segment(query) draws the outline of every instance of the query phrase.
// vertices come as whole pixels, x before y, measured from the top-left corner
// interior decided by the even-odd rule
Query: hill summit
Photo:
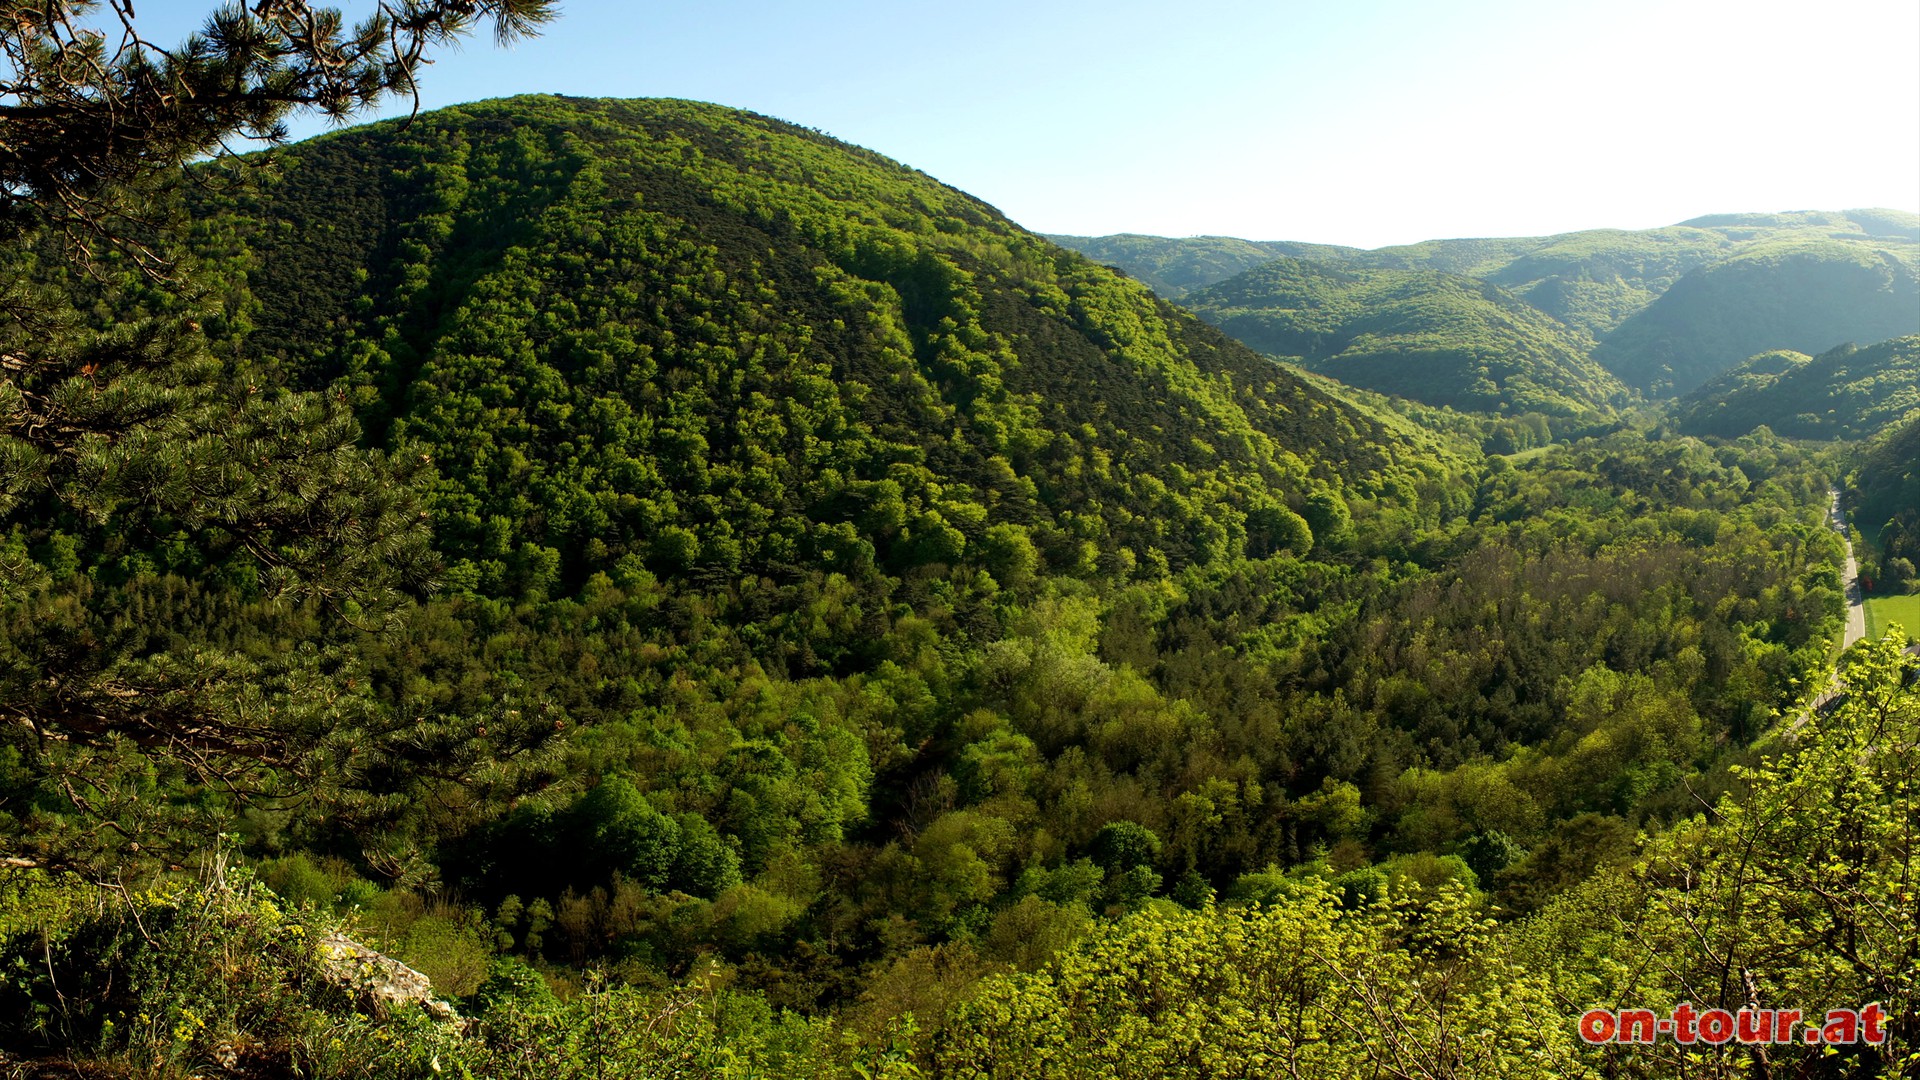
[[[1111,271],[1020,229],[986,204],[890,160],[801,127],[736,110],[681,101],[609,101],[538,96],[483,102],[319,138],[281,152],[281,171],[258,195],[202,210],[234,243],[254,326],[247,345],[301,385],[336,385],[352,395],[376,439],[422,445],[438,464],[437,526],[455,584],[495,594],[553,591],[626,566],[676,578],[825,569],[852,574],[967,561],[1016,578],[1036,556],[1046,572],[1123,575],[1312,545],[1312,523],[1340,529],[1390,491],[1398,502],[1444,470],[1434,435],[1323,392]]]

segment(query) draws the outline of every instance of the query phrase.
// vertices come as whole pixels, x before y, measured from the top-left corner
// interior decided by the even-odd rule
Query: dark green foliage
[[[1291,359],[1349,384],[1430,404],[1484,412],[1538,413],[1562,417],[1597,417],[1628,401],[1624,386],[1586,359],[1589,341],[1495,286],[1443,271],[1359,269],[1349,264],[1281,258],[1187,296],[1185,302],[1204,317],[1263,353]]]
[[[1779,351],[1760,354],[1691,393],[1676,406],[1675,419],[1683,432],[1734,438],[1763,425],[1785,437],[1819,439],[1858,439],[1868,437],[1920,408],[1920,336],[1906,336],[1863,348],[1847,344],[1811,358],[1799,353]]]
[[[652,888],[661,889],[667,884],[681,849],[679,825],[658,812],[625,780],[614,776],[593,787],[572,809],[570,828],[563,828],[561,834],[573,842],[563,844],[564,857],[597,864],[598,877],[607,878],[620,873]]]
[[[219,8],[177,49],[157,47],[136,23],[134,4],[52,0],[0,7],[0,472],[0,715],[6,720],[7,813],[21,828],[0,841],[10,864],[101,868],[187,859],[243,803],[275,817],[342,795],[335,782],[380,728],[348,639],[394,622],[436,573],[419,492],[429,459],[404,445],[368,452],[346,395],[291,391],[232,351],[250,328],[247,305],[209,301],[203,270],[233,271],[215,234],[199,253],[182,249],[173,179],[188,160],[225,151],[228,140],[280,141],[284,117],[307,108],[342,119],[395,93],[411,93],[428,52],[488,21],[505,42],[552,16],[546,0],[381,3],[358,26],[300,1]]]
[[[1019,230],[986,207],[891,162],[792,126],[711,106],[536,98],[473,106],[317,140],[289,152],[260,192],[201,195],[195,234],[216,285],[202,359],[229,415],[248,418],[249,385],[299,422],[231,425],[238,443],[318,452],[250,482],[242,508],[297,492],[349,493],[382,512],[410,505],[363,478],[394,475],[419,485],[445,575],[439,596],[411,597],[393,566],[385,594],[278,590],[272,556],[224,546],[223,525],[176,501],[138,510],[130,538],[29,487],[0,536],[10,582],[0,674],[37,693],[33,666],[63,643],[109,640],[121,671],[215,671],[199,696],[302,733],[317,799],[274,799],[114,741],[48,750],[20,732],[0,756],[0,830],[17,851],[48,836],[113,837],[49,779],[60,754],[89,753],[121,825],[147,814],[233,834],[285,893],[363,925],[485,1013],[457,1043],[389,1027],[397,1055],[435,1047],[475,1075],[887,1075],[984,1069],[988,1056],[948,1050],[1040,1030],[994,1010],[1048,984],[1104,996],[1124,1019],[1141,1003],[1106,973],[1142,968],[1135,947],[1174,934],[1205,963],[1166,962],[1182,1003],[1301,993],[1295,1013],[1332,999],[1215,962],[1247,957],[1451,1018],[1450,984],[1538,996],[1545,973],[1510,971],[1484,905],[1538,909],[1693,807],[1687,795],[1819,677],[1840,612],[1823,461],[1763,433],[1718,447],[1629,430],[1483,466],[1461,440],[1566,438],[1538,412],[1482,421],[1428,407],[1400,411],[1265,360],[1129,282]],[[1185,1046],[1252,1046],[1228,1020],[1168,1030]],[[1553,1051],[1537,1023],[1482,1010],[1514,1048]],[[1361,964],[1326,964],[1249,931],[1276,926]],[[314,553],[294,584],[386,554]],[[264,952],[291,994],[306,994],[301,956]],[[329,1005],[261,994],[318,1031]],[[1050,1031],[1112,1033],[1072,1009]],[[381,1040],[365,1025],[339,1037],[346,1054]],[[1268,1004],[1252,1032],[1294,1032]],[[1269,903],[1268,924],[1221,907]],[[1173,1068],[1141,1047],[1143,1076]]]
[[[676,891],[709,898],[741,883],[739,854],[706,819],[695,813],[664,814],[624,776],[610,776],[594,785],[564,810],[555,814],[533,803],[521,808],[476,838],[472,854],[453,853],[452,866],[502,895],[535,888],[552,896],[570,887],[583,892],[623,880],[655,892]]]
[[[1090,846],[1089,853],[1096,864],[1109,871],[1123,872],[1141,866],[1150,866],[1157,860],[1162,846],[1160,838],[1148,829],[1132,821],[1110,822],[1099,830]]]
[[[423,454],[364,451],[351,409],[337,396],[278,388],[223,362],[202,326],[222,318],[217,308],[143,294],[131,282],[50,284],[60,277],[19,251],[3,268],[11,292],[33,302],[0,324],[0,350],[11,362],[0,388],[0,713],[18,770],[8,811],[29,828],[0,842],[11,856],[47,865],[111,863],[139,854],[188,862],[239,791],[280,801],[328,787],[322,780],[373,726],[358,659],[343,643],[363,630],[392,625],[437,569],[417,488],[429,468]],[[208,786],[198,798],[156,797],[182,783]]]
[[[1513,838],[1495,828],[1469,836],[1459,847],[1459,855],[1478,881],[1491,881],[1496,874],[1524,858],[1528,854]]]
[[[1884,432],[1866,447],[1852,483],[1849,500],[1857,526],[1887,563],[1900,558],[1912,563],[1920,562],[1920,416]]]

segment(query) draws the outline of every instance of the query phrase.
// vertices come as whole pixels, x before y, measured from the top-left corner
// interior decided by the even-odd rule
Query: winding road
[[[1858,566],[1847,530],[1846,517],[1840,506],[1840,493],[1838,489],[1831,489],[1830,525],[1840,534],[1846,554],[1843,580],[1847,607],[1847,619],[1843,647],[1849,647],[1866,637],[1864,597],[1860,584]],[[1823,712],[1845,693],[1845,684],[1837,668],[1832,674],[1827,689],[1802,707],[1787,725],[1786,730],[1790,737],[1799,731],[1814,714]],[[1908,656],[1920,661],[1920,644],[1911,644],[1906,651]]]
[[[1841,537],[1846,553],[1843,582],[1847,607],[1843,647],[1849,647],[1867,636],[1863,591],[1860,586],[1858,566],[1848,533],[1845,515],[1840,505],[1840,490],[1830,489],[1831,503],[1830,524]]]

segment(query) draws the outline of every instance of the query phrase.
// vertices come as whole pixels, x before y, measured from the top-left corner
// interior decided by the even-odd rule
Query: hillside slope
[[[1920,249],[1920,215],[1898,210],[1864,209],[1839,212],[1710,215],[1667,227],[1642,230],[1596,229],[1539,237],[1441,239],[1369,250],[1285,241],[1250,241],[1225,237],[1166,238],[1126,234],[1098,237],[1058,236],[1051,239],[1160,287],[1164,278],[1172,297],[1218,282],[1257,265],[1260,256],[1335,260],[1378,269],[1437,270],[1479,278],[1499,285],[1570,326],[1600,338],[1648,304],[1686,273],[1755,246],[1791,238],[1831,240],[1899,253]]]
[[[377,437],[422,443],[441,469],[437,528],[456,581],[494,594],[552,590],[636,560],[667,577],[776,573],[812,565],[855,575],[979,557],[1009,575],[1029,542],[1052,572],[1122,574],[1310,545],[1298,513],[1320,492],[1365,510],[1383,492],[1403,497],[1447,471],[1435,438],[1325,395],[1131,282],[1019,229],[985,204],[884,158],[782,122],[702,104],[529,97],[465,106],[318,139],[287,151],[276,183],[220,219],[245,251],[256,348],[305,385],[345,380]]]
[[[1753,354],[1775,348],[1817,354],[1849,341],[1879,341],[1920,331],[1920,254],[1843,241],[1804,239],[1759,245],[1690,273],[1603,339],[1593,358],[1630,385],[1661,397],[1689,392]]]
[[[1851,485],[1850,500],[1855,512],[1854,521],[1862,533],[1875,543],[1886,560],[1905,559],[1911,564],[1920,564],[1920,416],[1878,435],[1866,448]],[[1898,580],[1901,575],[1888,575]]]
[[[1131,234],[1092,237],[1048,234],[1048,239],[1106,265],[1115,266],[1148,285],[1164,297],[1177,300],[1191,292],[1278,258],[1338,259],[1361,254],[1360,249],[1290,241],[1249,241],[1236,238],[1205,236],[1180,239]]]
[[[186,457],[180,501],[242,481],[269,490],[270,523],[310,513],[313,494],[372,475],[373,510],[436,535],[446,572],[410,555],[406,602],[376,613],[335,591],[306,606],[272,601],[273,559],[310,557],[228,517],[182,529],[174,513],[99,521],[100,498],[55,515],[29,504],[0,519],[0,568],[29,586],[0,595],[0,702],[73,709],[42,657],[107,655],[99,697],[229,701],[232,717],[319,746],[266,778],[252,799],[222,763],[259,752],[255,735],[208,765],[195,734],[164,771],[132,739],[65,740],[16,722],[0,757],[0,854],[96,833],[147,882],[222,835],[285,902],[174,918],[167,895],[74,907],[70,928],[9,921],[0,991],[0,1057],[100,1055],[157,1076],[154,1042],[195,1075],[252,1040],[340,1026],[239,1028],[268,981],[313,986],[308,930],[338,915],[469,1003],[502,1054],[439,1058],[476,1075],[555,1075],[601,1033],[665,1031],[650,1000],[749,1035],[848,1058],[840,1070],[798,1068],[790,1054],[728,1060],[763,1075],[898,1074],[892,1049],[995,973],[1027,971],[1141,912],[1270,905],[1305,884],[1373,940],[1383,901],[1411,886],[1524,913],[1629,853],[1637,835],[1693,812],[1715,766],[1819,681],[1840,609],[1823,459],[1765,435],[1717,447],[1632,428],[1513,460],[1459,452],[1371,394],[1261,357],[1121,277],[1019,230],[990,209],[891,161],[783,123],[702,104],[529,98],[454,109],[288,147],[258,193],[197,186],[196,238],[212,296],[168,321],[224,379],[191,433],[250,428],[231,452]],[[1408,413],[1473,440],[1531,423],[1421,407]],[[110,828],[59,769],[94,752]],[[75,360],[65,399],[85,403],[128,385]],[[284,945],[286,980],[234,968],[267,936]],[[255,396],[308,409],[307,423],[258,421]],[[301,472],[254,470],[261,452],[315,461]],[[183,844],[148,843],[160,814]],[[595,1059],[626,1076],[657,1063]],[[704,1068],[676,1047],[670,1069]]]
[[[1362,265],[1386,268],[1446,270],[1495,283],[1571,326],[1602,339],[1694,270],[1755,249],[1787,241],[1845,245],[1865,251],[1913,254],[1920,251],[1920,215],[1888,210],[1855,210],[1836,213],[1734,214],[1701,217],[1669,227],[1643,230],[1596,229],[1536,238],[1438,240],[1360,253],[1353,260]],[[1878,340],[1862,333],[1857,340]]]
[[[1912,335],[1861,348],[1848,344],[1814,357],[1790,351],[1761,353],[1698,389],[1679,404],[1675,413],[1682,432],[1736,438],[1764,425],[1779,434],[1797,438],[1852,439],[1868,437],[1920,407],[1920,335]]]
[[[1437,271],[1377,270],[1283,258],[1190,295],[1185,303],[1229,333],[1268,355],[1300,358],[1302,365],[1350,384],[1435,405],[1487,412],[1532,412],[1561,416],[1602,415],[1628,398],[1624,387],[1584,357],[1590,342],[1496,287],[1461,275]]]

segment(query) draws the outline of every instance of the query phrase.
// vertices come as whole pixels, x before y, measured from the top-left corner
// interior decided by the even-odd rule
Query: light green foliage
[[[537,989],[517,995],[501,993],[490,1002],[478,1038],[468,1040],[444,1066],[503,1080],[584,1080],[615,1076],[642,1076],[664,1080],[738,1080],[775,1076],[803,1078],[864,1075],[833,1060],[832,1026],[786,1014],[775,1016],[757,999],[737,997],[709,987],[688,986],[661,993],[591,983],[582,994],[559,1002]],[[867,1072],[866,1076],[908,1077],[912,1073]],[[871,1056],[886,1059],[883,1049]]]
[[[1841,662],[1849,693],[1833,711],[1815,715],[1762,762],[1741,772],[1742,787],[1719,801],[1713,812],[1658,838],[1633,866],[1598,875],[1541,914],[1520,936],[1523,951],[1552,976],[1570,1017],[1587,1007],[1666,1009],[1684,1000],[1699,1008],[1792,1007],[1822,1017],[1827,1009],[1881,1003],[1893,1018],[1887,1046],[1841,1048],[1847,1075],[1896,1077],[1920,1042],[1914,1019],[1920,996],[1920,924],[1913,918],[1916,826],[1920,813],[1914,756],[1920,741],[1920,696],[1910,683],[1904,633],[1854,647]],[[1667,1043],[1609,1054],[1608,1067],[1620,1075],[1672,1075],[1685,1056],[1691,1076],[1746,1076],[1751,1052]],[[1774,1067],[1790,1069],[1822,1062],[1820,1048],[1774,1048]]]
[[[1327,886],[1306,886],[1293,896],[1263,907],[1191,911],[1159,906],[1136,913],[1063,955],[1038,973],[988,977],[933,1041],[932,1064],[938,1076],[1035,1080],[1293,1075],[1363,1078],[1380,1075],[1562,1077],[1589,1075],[1573,1051],[1571,1027],[1561,1021],[1545,979],[1513,961],[1489,924],[1458,888],[1445,886],[1344,913]]]

